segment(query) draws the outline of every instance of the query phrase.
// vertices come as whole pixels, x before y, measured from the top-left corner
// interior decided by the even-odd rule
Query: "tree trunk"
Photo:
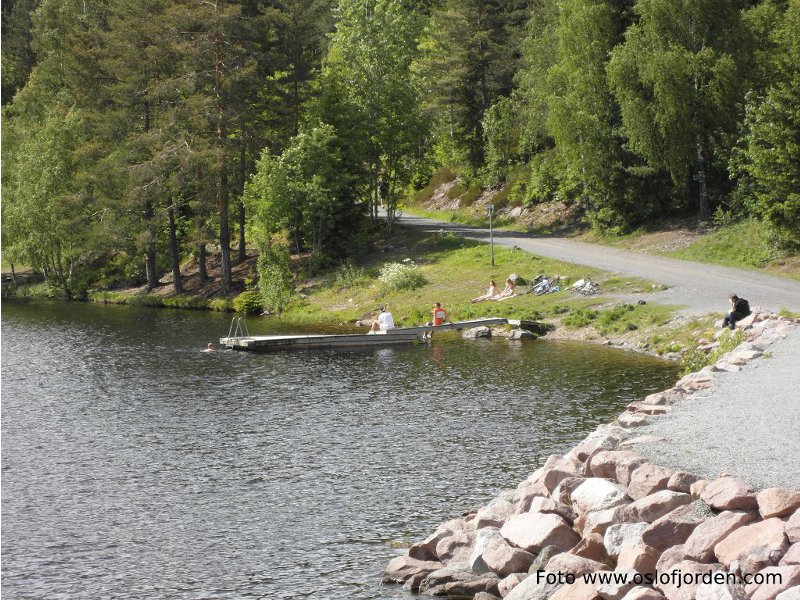
[[[246,150],[244,142],[242,141],[240,157],[240,199],[238,205],[238,231],[239,235],[238,246],[238,255],[237,264],[241,264],[246,258],[246,249],[245,230],[246,214],[243,199],[246,177]]]
[[[206,246],[204,242],[198,243],[198,261],[199,281],[202,286],[208,281],[208,276],[206,262]]]
[[[230,235],[229,226],[228,203],[227,176],[224,159],[219,178],[218,203],[220,215],[220,232],[221,268],[221,277],[222,291],[226,294],[230,293],[232,282],[230,252]]]
[[[148,238],[145,249],[145,262],[147,282],[147,290],[149,291],[157,287],[159,283],[159,277],[157,273],[156,260],[156,233],[153,221],[154,217],[154,209],[151,202],[148,200],[145,205],[144,216],[147,227]]]
[[[704,159],[702,143],[699,134],[696,143],[696,154],[697,166],[695,178],[698,183],[698,190],[699,194],[698,199],[699,219],[704,220],[709,219],[710,213],[709,200],[707,190],[706,179],[706,175],[704,167]]]
[[[171,203],[168,209],[169,233],[169,245],[171,264],[173,276],[173,285],[175,294],[179,295],[183,293],[182,282],[182,277],[180,269],[180,259],[174,213],[174,204]]]

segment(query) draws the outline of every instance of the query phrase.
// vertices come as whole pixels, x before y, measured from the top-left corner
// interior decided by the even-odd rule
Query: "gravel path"
[[[694,399],[674,404],[670,413],[652,419],[652,424],[637,429],[637,433],[663,437],[666,441],[654,444],[637,445],[635,449],[658,464],[714,478],[724,471],[760,488],[777,486],[800,490],[800,327],[796,327],[788,337],[769,346],[767,355],[750,361],[739,373],[715,373],[715,385],[705,393],[699,393]]]
[[[538,237],[523,233],[502,231],[494,233],[494,243],[503,246],[516,246],[538,255],[590,266],[617,273],[636,276],[669,286],[668,290],[650,294],[640,294],[635,297],[654,301],[668,305],[681,306],[684,313],[699,315],[717,312],[721,315],[728,310],[728,295],[735,292],[741,297],[748,299],[751,305],[777,312],[781,309],[800,310],[800,282],[752,271],[645,254],[553,237]],[[436,231],[444,229],[483,242],[489,242],[489,230],[475,228],[403,214],[400,221],[403,225]]]

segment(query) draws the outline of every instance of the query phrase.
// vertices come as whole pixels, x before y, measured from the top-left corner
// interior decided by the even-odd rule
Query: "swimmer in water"
[[[215,350],[214,344],[213,343],[209,343],[207,347],[203,352],[214,352]]]

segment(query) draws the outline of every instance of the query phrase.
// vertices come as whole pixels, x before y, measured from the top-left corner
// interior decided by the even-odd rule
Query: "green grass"
[[[463,320],[491,316],[537,320],[554,318],[574,310],[585,309],[609,301],[601,297],[585,297],[565,291],[541,296],[525,294],[500,302],[492,301],[473,304],[468,300],[484,293],[490,279],[494,279],[501,288],[508,274],[515,273],[529,281],[540,274],[559,275],[567,281],[588,277],[600,283],[602,293],[650,291],[655,284],[641,279],[614,276],[595,269],[536,256],[517,248],[495,248],[495,268],[490,267],[489,247],[450,233],[412,237],[412,232],[403,232],[408,245],[404,251],[382,256],[379,262],[365,266],[346,288],[341,285],[341,278],[334,272],[322,283],[303,291],[308,295],[291,303],[282,318],[290,322],[308,324],[317,322],[340,323],[366,318],[381,304],[387,304],[398,325],[407,326],[427,322],[433,302],[442,302],[451,320]],[[401,261],[413,259],[427,283],[415,289],[387,290],[375,275],[384,264]],[[636,318],[654,311],[655,307],[649,305],[635,311]],[[614,326],[626,327],[636,319],[627,317]],[[520,292],[528,286],[520,286]]]
[[[683,249],[666,253],[671,256],[696,261],[745,268],[763,268],[771,262],[780,258],[781,254],[770,242],[769,232],[766,224],[758,221],[748,220],[718,229],[704,236],[698,241]]]

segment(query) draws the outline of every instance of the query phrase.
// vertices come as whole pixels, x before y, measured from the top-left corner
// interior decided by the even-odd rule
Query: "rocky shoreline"
[[[713,388],[716,373],[740,370],[748,361],[759,359],[773,342],[782,339],[798,325],[789,319],[764,312],[743,324],[745,342],[708,367],[682,378],[671,388],[633,403],[613,424],[603,425],[564,455],[554,455],[515,489],[503,493],[479,509],[440,525],[434,533],[388,563],[383,583],[401,584],[409,591],[439,596],[518,600],[575,600],[745,600],[800,600],[800,490],[769,488],[757,491],[746,482],[723,474],[712,481],[691,473],[672,470],[645,459],[631,448],[649,441],[635,429],[671,409],[673,404],[687,402]]]

